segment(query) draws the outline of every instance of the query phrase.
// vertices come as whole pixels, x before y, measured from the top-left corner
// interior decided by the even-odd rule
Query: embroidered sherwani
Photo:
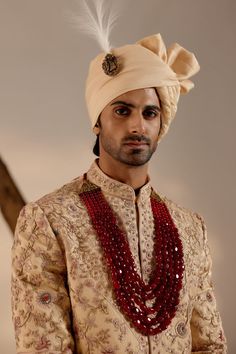
[[[84,179],[83,175],[60,189],[23,208],[18,219],[13,247],[12,304],[16,338],[17,353],[70,354],[74,353],[91,354],[153,354],[226,353],[226,344],[219,313],[217,309],[211,281],[211,262],[204,223],[200,216],[178,206],[164,197],[163,199],[178,230],[183,246],[185,267],[179,305],[175,316],[166,330],[155,336],[145,336],[137,332],[123,315],[116,304],[108,271],[98,238],[93,228],[87,211],[79,196]],[[137,270],[147,284],[153,268],[153,253],[155,233],[150,198],[152,188],[149,182],[142,187],[137,198],[132,188],[105,175],[94,162],[87,174],[87,179],[100,187],[107,201],[116,215],[118,225],[126,234]]]

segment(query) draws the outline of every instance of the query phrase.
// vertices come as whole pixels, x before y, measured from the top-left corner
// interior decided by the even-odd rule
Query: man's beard
[[[119,148],[112,145],[112,140],[104,139],[100,136],[101,141],[103,148],[106,152],[108,154],[116,160],[127,165],[132,166],[141,166],[147,163],[151,158],[157,147],[157,142],[152,147],[150,139],[142,135],[133,135],[123,138]],[[133,142],[137,142],[146,144],[145,148],[137,146],[131,147],[127,149],[126,145]]]

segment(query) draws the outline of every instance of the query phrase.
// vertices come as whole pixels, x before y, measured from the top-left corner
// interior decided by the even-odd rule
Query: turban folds
[[[91,62],[86,83],[86,99],[88,110],[92,125],[94,127],[101,112],[109,103],[117,97],[129,91],[137,89],[152,87],[156,88],[161,102],[162,125],[159,139],[165,135],[177,111],[177,105],[180,94],[188,93],[194,86],[193,82],[188,79],[197,72],[200,68],[194,54],[188,51],[176,43],[172,45],[167,49],[160,34],[156,34],[145,38],[132,45],[126,45],[118,48],[112,49],[112,53],[118,60],[120,68],[118,73],[114,76],[109,76],[102,70],[102,65],[105,55],[101,53]]]

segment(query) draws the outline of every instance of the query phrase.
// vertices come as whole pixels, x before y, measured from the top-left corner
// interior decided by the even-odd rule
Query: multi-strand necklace
[[[134,260],[131,252],[126,234],[119,228],[115,214],[102,193],[101,188],[86,180],[80,193],[80,197],[88,212],[93,227],[97,234],[110,275],[116,302],[122,312],[125,316],[138,331],[145,335],[155,335],[166,329],[175,315],[179,301],[179,296],[182,285],[182,281],[184,266],[182,244],[176,227],[165,204],[153,190],[151,194],[151,205],[153,214],[155,229],[154,251],[155,263],[155,268],[148,284],[146,284],[137,272]]]

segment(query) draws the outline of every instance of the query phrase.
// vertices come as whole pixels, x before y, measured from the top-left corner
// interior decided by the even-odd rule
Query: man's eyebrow
[[[123,105],[127,107],[135,108],[135,105],[132,104],[124,101],[116,101],[110,104],[113,105]],[[155,105],[147,105],[146,104],[145,109],[155,109],[160,112],[161,110],[161,108],[159,106]]]
[[[155,109],[160,112],[161,112],[161,108],[159,106],[155,105],[148,105],[144,107],[147,109]]]
[[[125,102],[126,101],[116,101],[110,104],[113,105],[123,105],[128,107],[135,108],[135,106],[133,104]]]

